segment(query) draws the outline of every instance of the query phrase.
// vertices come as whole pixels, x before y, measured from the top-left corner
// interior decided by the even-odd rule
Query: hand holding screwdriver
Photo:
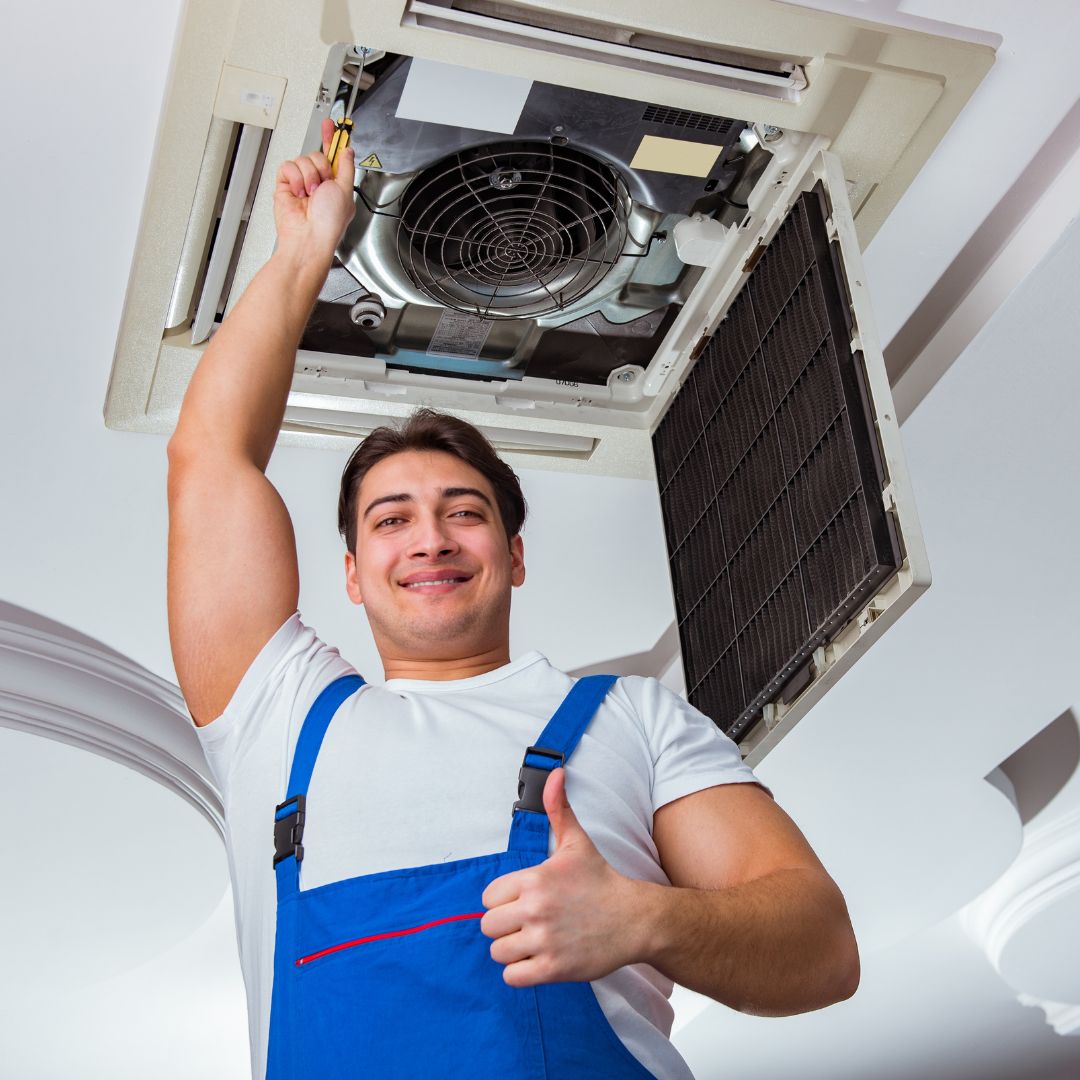
[[[333,253],[355,212],[353,188],[354,178],[354,153],[351,147],[339,147],[337,176],[328,158],[335,134],[335,124],[331,119],[323,119],[321,132],[323,149],[283,163],[279,169],[274,198],[274,212],[280,246],[291,247],[302,253],[310,252],[325,257]]]
[[[327,156],[336,177],[338,157],[349,147],[353,126],[352,115],[358,93],[363,76],[367,52],[361,53],[361,61],[352,86],[342,119],[336,122],[333,137],[327,152]]]

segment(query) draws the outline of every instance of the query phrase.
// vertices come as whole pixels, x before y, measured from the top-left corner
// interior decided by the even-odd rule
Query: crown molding
[[[0,612],[0,726],[50,738],[99,755],[137,771],[175,792],[200,812],[224,837],[223,806],[178,688],[119,653],[63,625],[35,617],[30,611],[22,620],[21,609],[5,604]]]
[[[1048,973],[1061,971],[1061,965],[1069,963],[1060,947],[1044,957],[1023,953],[1024,971],[1017,970],[1016,949],[1009,954],[1009,947],[1019,933],[1033,929],[1042,919],[1060,921],[1062,909],[1073,908],[1080,914],[1080,807],[1073,808],[1047,823],[1027,830],[1021,850],[1015,861],[990,888],[960,912],[960,923],[972,939],[982,947],[995,970],[1019,992],[1020,1003],[1042,1007],[1055,1030],[1064,1035],[1080,1028],[1080,1002],[1051,1001],[1039,995],[1035,986],[1025,986],[1042,960]]]
[[[1054,1029],[1057,1034],[1066,1036],[1080,1034],[1080,1005],[1074,1005],[1043,1000],[1028,994],[1022,993],[1017,996],[1021,1005],[1042,1008],[1047,1021]]]

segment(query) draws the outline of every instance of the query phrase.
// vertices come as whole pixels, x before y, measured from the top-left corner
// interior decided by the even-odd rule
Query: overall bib
[[[301,891],[299,881],[306,792],[323,737],[338,706],[364,683],[359,675],[349,675],[332,682],[314,702],[302,726],[291,767],[287,796],[275,814],[276,934],[267,1080],[466,1077],[472,1080],[567,1080],[602,1077],[606,1080],[649,1080],[653,1076],[624,1046],[608,1022],[588,981],[512,988],[503,981],[503,966],[490,957],[491,940],[481,933],[482,893],[494,878],[543,862],[548,856],[549,824],[541,798],[548,772],[568,761],[615,676],[591,676],[578,680],[523,760],[506,851],[465,859],[360,876]]]

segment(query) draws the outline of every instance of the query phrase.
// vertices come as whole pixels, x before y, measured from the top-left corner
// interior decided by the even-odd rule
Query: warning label
[[[359,162],[359,167],[364,168],[379,169],[383,168],[381,161],[376,153],[372,153]]]
[[[442,313],[427,350],[427,355],[438,356],[451,356],[475,359],[479,356],[495,320],[481,318],[461,312],[445,309]]]

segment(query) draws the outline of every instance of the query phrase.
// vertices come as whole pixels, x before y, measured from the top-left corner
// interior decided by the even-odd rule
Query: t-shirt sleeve
[[[662,806],[684,796],[709,787],[731,783],[755,782],[772,797],[772,792],[742,760],[738,746],[706,716],[654,678],[629,677],[623,680],[641,718],[653,763],[652,799],[654,812]]]
[[[253,749],[262,743],[266,750],[274,749],[273,757],[282,769],[306,711],[321,689],[340,676],[352,673],[354,669],[334,648],[326,646],[295,612],[270,638],[251,663],[221,715],[209,724],[196,730],[208,763],[222,793],[227,793],[238,763],[255,755],[268,765],[268,755],[264,752],[253,755]]]

